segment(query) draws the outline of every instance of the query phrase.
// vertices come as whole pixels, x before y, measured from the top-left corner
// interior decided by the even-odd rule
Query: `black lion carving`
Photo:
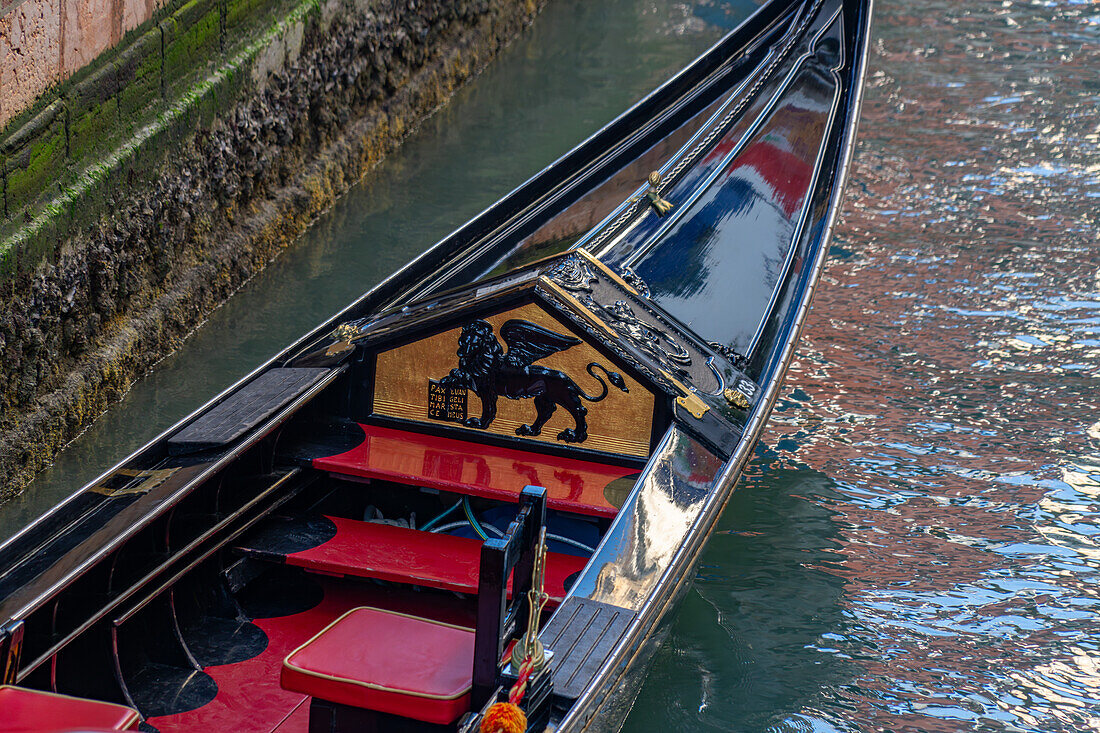
[[[459,367],[440,380],[440,384],[465,388],[474,392],[482,402],[481,417],[469,417],[463,422],[466,426],[481,429],[488,428],[497,415],[497,398],[501,396],[515,400],[533,398],[537,416],[533,423],[521,425],[515,432],[522,436],[537,436],[560,404],[573,416],[576,426],[558,433],[558,440],[577,444],[587,439],[586,408],[582,401],[599,402],[609,394],[608,384],[593,370],[600,369],[611,384],[624,392],[629,391],[621,374],[608,370],[597,362],[588,363],[586,371],[600,383],[602,390],[597,396],[588,395],[565,373],[532,363],[581,343],[580,339],[554,332],[528,321],[512,319],[501,325],[500,334],[508,347],[506,352],[494,334],[492,325],[481,319],[463,325],[458,344]]]

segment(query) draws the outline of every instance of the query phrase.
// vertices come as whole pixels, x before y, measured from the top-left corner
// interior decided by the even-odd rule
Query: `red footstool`
[[[282,665],[281,684],[284,689],[306,694],[318,699],[442,725],[451,724],[469,710],[475,635],[474,630],[427,619],[375,608],[361,607],[349,611],[286,657]]]
[[[126,706],[12,686],[0,686],[0,733],[49,733],[78,730],[117,731],[138,729],[141,719],[138,712]]]

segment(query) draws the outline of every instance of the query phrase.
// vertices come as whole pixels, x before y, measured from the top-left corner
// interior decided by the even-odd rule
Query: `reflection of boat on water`
[[[866,0],[774,0],[657,92],[252,375],[0,546],[0,671],[27,724],[120,729],[137,723],[156,730],[472,730],[517,669],[500,661],[532,616],[524,587],[534,582],[539,532],[548,536],[543,582],[550,600],[538,635],[553,657],[533,676],[524,703],[532,725],[570,730],[615,728],[628,711],[666,620],[690,583],[691,572],[770,411],[821,267],[853,141],[869,19]],[[630,184],[632,194],[611,203],[605,193]]]
[[[829,690],[848,683],[861,672],[860,664],[844,655],[821,652],[839,641],[821,638],[820,628],[844,628],[849,621],[845,593],[852,587],[836,549],[843,541],[843,532],[831,507],[840,497],[831,478],[802,464],[791,466],[768,450],[758,450],[727,506],[700,559],[699,570],[673,622],[668,624],[667,648],[660,650],[629,717],[635,728],[645,728],[645,720],[673,719],[672,729],[698,727],[700,720],[737,721],[742,730],[810,730]]]

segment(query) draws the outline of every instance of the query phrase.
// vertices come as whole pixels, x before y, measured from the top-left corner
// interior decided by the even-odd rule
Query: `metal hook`
[[[711,370],[715,376],[718,382],[718,387],[713,391],[703,393],[708,395],[715,396],[722,395],[725,390],[725,382],[724,377],[714,364],[715,357],[712,355],[707,358],[705,363]]]

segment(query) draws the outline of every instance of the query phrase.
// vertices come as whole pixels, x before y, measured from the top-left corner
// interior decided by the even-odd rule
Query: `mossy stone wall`
[[[56,222],[29,227],[64,189],[78,181],[82,173],[189,92],[198,78],[209,73],[227,58],[227,52],[237,50],[294,6],[287,0],[170,0],[151,20],[131,32],[121,42],[52,90],[0,131],[0,277],[34,269],[40,261],[22,248],[41,253],[42,245],[24,239],[39,239],[43,231],[57,231]],[[68,234],[63,226],[58,234]],[[78,214],[76,224],[84,223]]]

